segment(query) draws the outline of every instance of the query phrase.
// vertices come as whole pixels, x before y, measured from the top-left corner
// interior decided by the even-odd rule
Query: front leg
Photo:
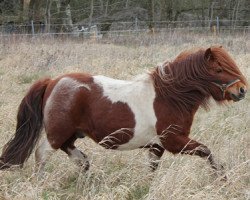
[[[208,160],[211,166],[220,176],[222,171],[224,175],[223,169],[224,169],[222,165],[217,164],[214,160],[213,156],[209,148],[206,146],[196,141],[191,139],[186,136],[179,133],[168,132],[161,136],[161,142],[163,145],[165,149],[174,154],[178,154],[178,153],[191,155],[195,155],[199,156]],[[226,180],[226,177],[222,178]]]
[[[152,171],[155,171],[157,168],[159,164],[160,159],[162,156],[165,150],[163,147],[157,144],[153,144],[149,146],[149,153],[150,167]]]

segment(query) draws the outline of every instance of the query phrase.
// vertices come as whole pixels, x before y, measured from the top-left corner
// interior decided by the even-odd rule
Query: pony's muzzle
[[[233,101],[236,102],[241,100],[244,99],[245,95],[236,95],[232,93],[230,93],[230,96]]]
[[[245,98],[245,95],[247,91],[248,90],[243,87],[240,87],[237,95],[233,93],[230,93],[230,96],[232,100],[236,102],[237,101],[239,101]]]

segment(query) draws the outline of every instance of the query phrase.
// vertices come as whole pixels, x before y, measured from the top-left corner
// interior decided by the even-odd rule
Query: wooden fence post
[[[34,28],[34,23],[32,19],[31,22],[31,26],[32,32],[32,36],[33,38],[35,33]]]
[[[216,20],[216,27],[217,31],[216,32],[218,36],[219,34],[219,17],[217,15]]]

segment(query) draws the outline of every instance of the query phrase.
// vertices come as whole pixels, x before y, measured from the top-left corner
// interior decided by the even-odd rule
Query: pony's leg
[[[65,142],[60,148],[62,150],[66,153],[67,153],[70,159],[78,166],[82,168],[83,168],[84,171],[86,171],[88,170],[90,165],[86,154],[85,154],[81,151],[75,147],[74,143],[77,138],[76,134],[75,136],[74,134],[70,139]],[[80,137],[83,138],[84,136]]]
[[[52,154],[52,153],[56,151],[56,149],[52,148],[47,138],[48,137],[46,137],[37,148],[35,152],[36,164],[36,169],[37,173],[41,176],[43,174],[44,170],[44,169],[46,162]]]
[[[150,167],[153,172],[154,171],[156,170],[159,164],[160,159],[163,154],[165,149],[159,145],[158,144],[154,144],[149,147],[149,151]]]
[[[191,139],[184,135],[172,133],[169,133],[161,137],[161,141],[165,149],[175,154],[179,153],[183,154],[196,155],[200,157],[204,158],[208,160],[212,168],[217,171],[220,175],[224,174],[224,167],[221,165],[215,162],[212,154],[209,148],[203,144]]]

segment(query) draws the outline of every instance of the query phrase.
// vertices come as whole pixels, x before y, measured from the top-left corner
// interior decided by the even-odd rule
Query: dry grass
[[[82,172],[70,162],[66,155],[59,151],[52,157],[46,168],[46,173],[43,180],[38,180],[34,174],[34,159],[33,154],[22,170],[0,171],[0,199],[20,200],[39,199],[115,199],[119,200],[126,199],[152,199],[156,200],[171,199],[175,200],[182,199],[198,200],[203,199],[215,200],[234,199],[250,199],[250,176],[249,172],[250,158],[250,110],[249,106],[250,100],[249,93],[244,101],[223,107],[213,106],[211,111],[207,113],[200,109],[196,116],[191,137],[209,146],[219,161],[224,162],[229,181],[223,182],[213,175],[212,171],[206,162],[198,157],[164,154],[159,169],[154,173],[149,172],[147,158],[147,152],[143,150],[138,150],[122,152],[109,150],[104,150],[89,139],[79,140],[77,145],[88,155],[91,161],[91,169],[86,173]],[[117,78],[128,79],[133,76],[144,72],[158,63],[175,57],[181,51],[194,46],[209,46],[213,44],[221,44],[229,50],[245,75],[250,79],[250,41],[249,35],[234,37],[228,36],[215,38],[210,36],[203,37],[199,35],[182,35],[177,33],[172,35],[160,35],[150,39],[142,37],[124,41],[120,43],[116,42],[99,43],[91,41],[75,41],[67,40],[63,41],[47,39],[22,40],[14,39],[0,40],[0,133],[1,137],[0,144],[1,148],[14,133],[17,108],[26,91],[34,81],[41,77],[48,76],[54,77],[69,72],[88,72],[94,74],[102,74]]]

